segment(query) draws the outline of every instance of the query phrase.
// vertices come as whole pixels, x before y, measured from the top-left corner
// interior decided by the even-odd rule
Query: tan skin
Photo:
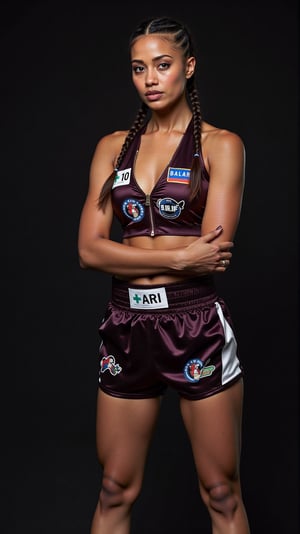
[[[233,240],[239,219],[244,185],[245,152],[242,141],[236,134],[204,123],[201,142],[205,164],[210,176],[209,191],[202,226],[202,237],[167,236],[130,238],[121,243],[114,242],[110,238],[113,215],[110,201],[104,211],[97,208],[97,201],[102,185],[113,169],[127,132],[120,131],[103,137],[97,145],[90,169],[89,189],[81,215],[78,246],[81,267],[102,271],[133,282],[152,285],[171,282],[212,273],[223,273],[230,263]],[[220,393],[198,401],[181,400],[180,404],[183,420],[191,442],[198,475],[201,495],[211,517],[213,534],[249,534],[249,527],[241,496],[239,476],[240,436],[243,393],[243,383],[239,382]],[[103,469],[102,487],[92,523],[91,534],[129,534],[131,508],[140,491],[148,449],[160,408],[160,398],[136,400],[115,398],[99,391],[97,405],[97,444],[99,459]],[[150,193],[178,145],[192,116],[185,94],[186,81],[193,74],[196,64],[195,58],[184,59],[181,52],[165,36],[150,35],[137,38],[131,50],[133,82],[141,99],[146,102],[152,113],[135,162],[135,176],[144,193]],[[161,92],[156,96],[146,96],[148,90]]]

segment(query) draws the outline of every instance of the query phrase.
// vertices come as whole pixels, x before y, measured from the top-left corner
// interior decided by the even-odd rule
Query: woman
[[[99,385],[97,412],[97,443],[99,459],[103,469],[102,487],[92,523],[91,534],[129,534],[131,508],[140,492],[147,452],[159,411],[161,397],[168,386],[178,391],[182,416],[190,439],[202,498],[210,514],[213,534],[248,534],[249,527],[242,499],[239,474],[240,438],[243,395],[243,375],[229,311],[225,303],[216,293],[213,275],[225,272],[230,263],[233,239],[239,220],[244,184],[244,147],[239,135],[203,122],[195,82],[196,61],[189,32],[182,23],[166,18],[143,21],[131,36],[130,47],[133,82],[142,104],[130,131],[119,131],[105,136],[99,141],[91,164],[89,189],[82,212],[79,231],[80,267],[95,269],[112,275],[112,295],[100,328],[101,335]],[[114,214],[123,226],[123,241],[119,243],[109,239]]]

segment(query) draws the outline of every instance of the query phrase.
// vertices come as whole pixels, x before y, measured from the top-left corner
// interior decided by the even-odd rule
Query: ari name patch
[[[182,168],[177,168],[169,167],[168,170],[167,178],[167,182],[185,184],[189,184],[190,178],[190,169]]]
[[[161,288],[142,289],[128,288],[130,304],[130,308],[141,309],[154,309],[169,308],[165,287],[159,287]]]

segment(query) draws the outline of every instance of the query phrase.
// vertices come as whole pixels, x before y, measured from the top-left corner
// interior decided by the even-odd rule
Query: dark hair
[[[155,34],[168,34],[173,40],[176,46],[182,50],[184,58],[195,56],[195,52],[190,32],[185,25],[173,19],[165,17],[153,18],[142,21],[131,35],[129,42],[129,48],[132,46],[137,38],[144,35]],[[200,142],[201,136],[202,118],[200,108],[199,96],[195,80],[195,73],[187,81],[186,87],[191,107],[193,118],[194,156],[192,161],[190,179],[190,195],[191,199],[200,193],[202,173],[202,168],[199,157],[201,149]],[[148,106],[144,103],[142,103],[136,115],[136,117],[129,131],[123,144],[116,163],[116,167],[104,184],[100,193],[98,201],[98,207],[104,209],[108,200],[109,195],[117,172],[131,143],[138,132],[145,122],[148,110]]]

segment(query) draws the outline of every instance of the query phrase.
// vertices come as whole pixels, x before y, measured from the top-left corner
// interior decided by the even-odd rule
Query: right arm
[[[82,268],[89,268],[127,278],[140,277],[168,273],[201,275],[223,270],[218,263],[221,258],[225,259],[231,256],[229,250],[232,244],[228,242],[215,244],[213,242],[221,233],[223,229],[215,230],[198,239],[195,243],[195,247],[160,250],[139,248],[112,241],[110,235],[113,216],[113,212],[110,199],[104,210],[98,208],[97,202],[103,183],[113,170],[115,161],[124,139],[124,132],[119,132],[102,138],[97,146],[91,163],[88,192],[80,218],[78,242],[79,261]]]

